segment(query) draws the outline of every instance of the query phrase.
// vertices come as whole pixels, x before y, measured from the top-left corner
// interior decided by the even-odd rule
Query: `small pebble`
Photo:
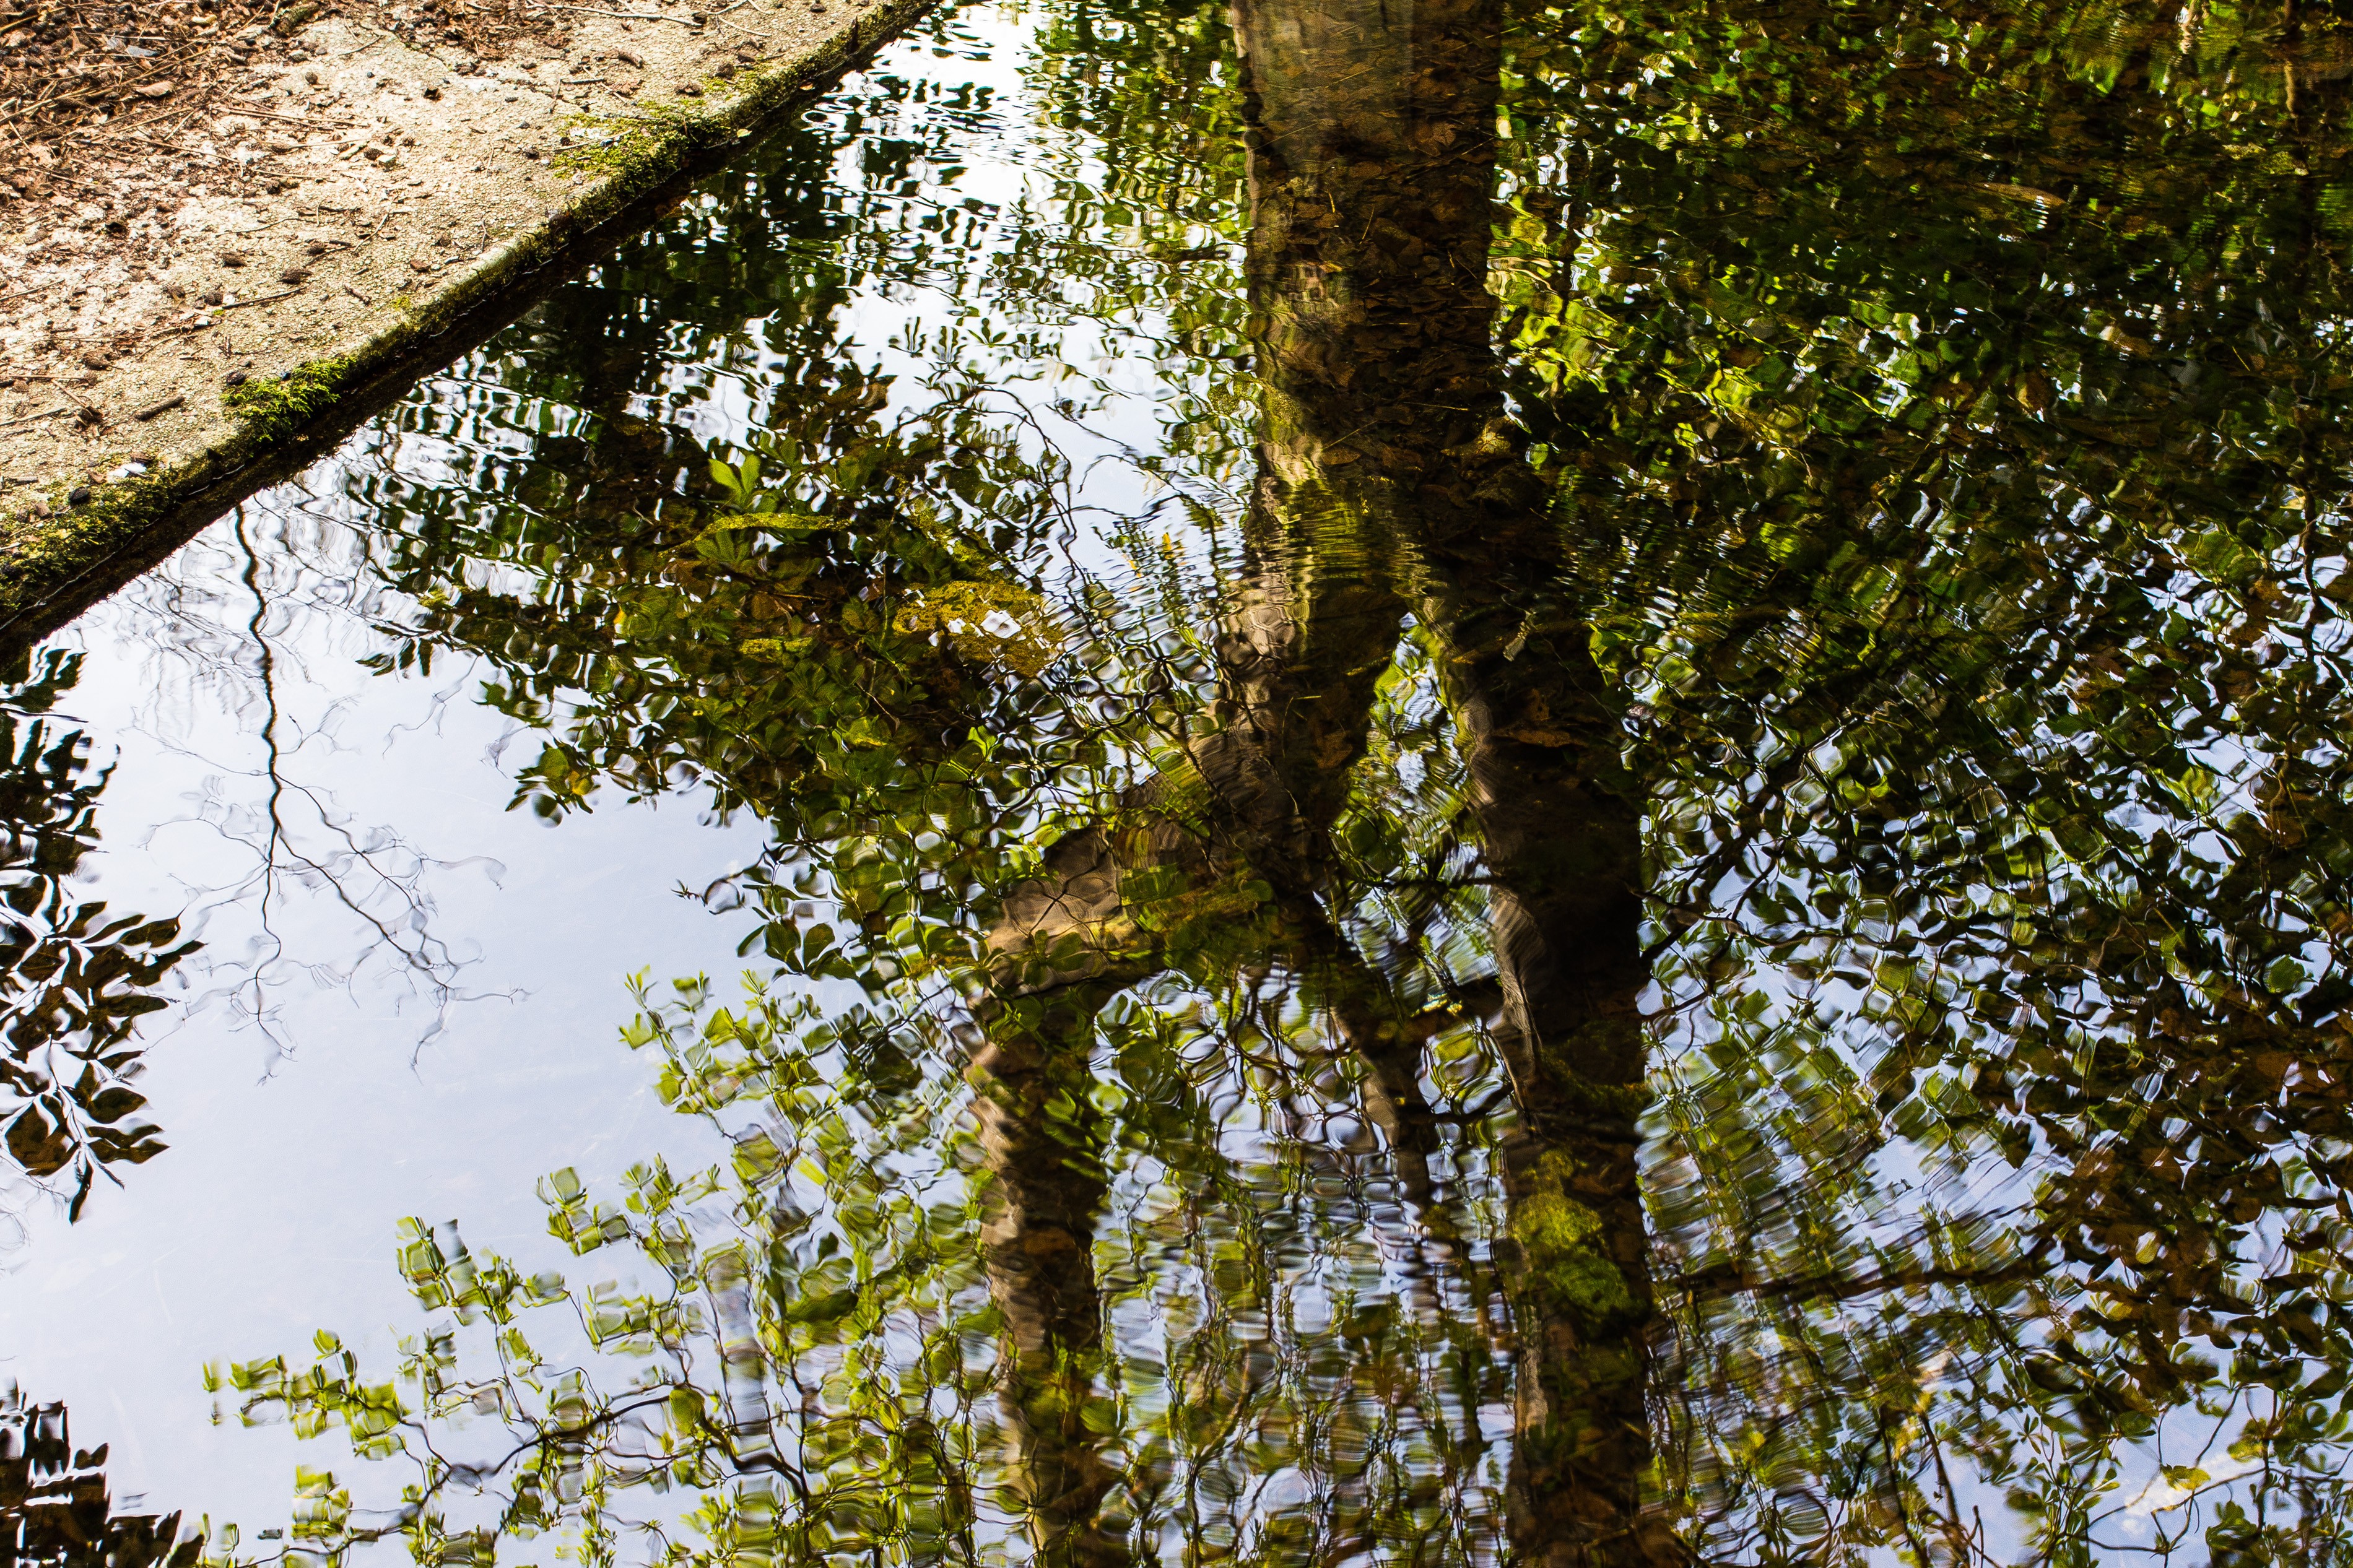
[[[70,505],[78,507],[88,504],[91,498],[91,489],[86,486],[79,486],[69,489],[67,500]]]
[[[242,384],[248,379],[246,370],[238,369],[227,373],[224,379],[226,385],[234,386]]]

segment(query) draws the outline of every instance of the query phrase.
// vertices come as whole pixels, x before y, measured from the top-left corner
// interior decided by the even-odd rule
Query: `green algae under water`
[[[0,1283],[0,1541],[28,1563],[968,1563],[2347,1562],[2353,1357],[2353,781],[2346,415],[2353,409],[2353,28],[2327,11],[1772,5],[1514,9],[1488,1],[1242,0],[1227,12],[1063,0],[945,15],[294,484],[239,510],[9,674],[4,1133],[14,1268]]]

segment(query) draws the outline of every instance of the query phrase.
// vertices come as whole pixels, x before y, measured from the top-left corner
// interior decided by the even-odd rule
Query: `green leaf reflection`
[[[591,360],[518,347],[504,390],[566,412],[519,460],[446,485],[378,488],[396,579],[422,606],[388,668],[464,649],[497,669],[490,700],[545,738],[520,796],[546,814],[689,787],[769,825],[774,848],[727,889],[757,911],[748,992],[645,985],[628,1043],[661,1056],[665,1096],[736,1139],[730,1164],[685,1175],[649,1161],[617,1195],[550,1178],[552,1228],[601,1281],[534,1274],[419,1224],[402,1254],[430,1319],[389,1382],[344,1354],[233,1369],[248,1405],[414,1463],[396,1510],[319,1505],[318,1550],[393,1533],[435,1562],[558,1528],[586,1558],[1549,1563],[2087,1561],[2126,1552],[2302,1563],[2345,1552],[2348,1272],[2347,588],[2347,33],[2328,12],[1850,5],[1363,6],[1251,0],[1231,16],[1097,3],[1047,11],[1030,63],[1051,200],[955,207],[954,136],[977,101],[865,142],[857,179],[813,178],[851,132],[812,130],[533,323]],[[1097,519],[1072,446],[1129,360],[1161,377],[1158,499]],[[847,342],[850,288],[938,290],[888,382]],[[722,377],[754,408],[742,439],[696,435]],[[491,403],[407,408],[445,432]],[[864,110],[931,89],[878,79]]]

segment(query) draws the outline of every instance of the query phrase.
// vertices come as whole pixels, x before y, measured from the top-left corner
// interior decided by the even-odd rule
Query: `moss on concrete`
[[[551,153],[549,163],[559,173],[597,174],[623,180],[655,175],[674,164],[684,150],[681,144],[695,138],[694,117],[670,105],[648,105],[626,115],[576,117],[566,122],[566,134],[589,139]]]
[[[357,354],[304,363],[273,379],[253,379],[228,389],[222,403],[239,418],[246,439],[260,443],[274,442],[300,429],[332,407],[360,369],[361,362]]]

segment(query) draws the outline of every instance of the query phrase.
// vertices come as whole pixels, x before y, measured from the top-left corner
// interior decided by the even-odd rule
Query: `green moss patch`
[[[331,408],[355,376],[359,366],[357,356],[306,362],[277,378],[249,380],[227,391],[222,404],[243,423],[247,435],[257,441],[272,442],[288,437]]]
[[[548,160],[556,172],[602,174],[617,178],[626,185],[670,174],[686,153],[703,142],[708,134],[707,115],[656,103],[626,115],[576,118],[567,122],[567,133],[587,139],[579,144],[557,150]]]

